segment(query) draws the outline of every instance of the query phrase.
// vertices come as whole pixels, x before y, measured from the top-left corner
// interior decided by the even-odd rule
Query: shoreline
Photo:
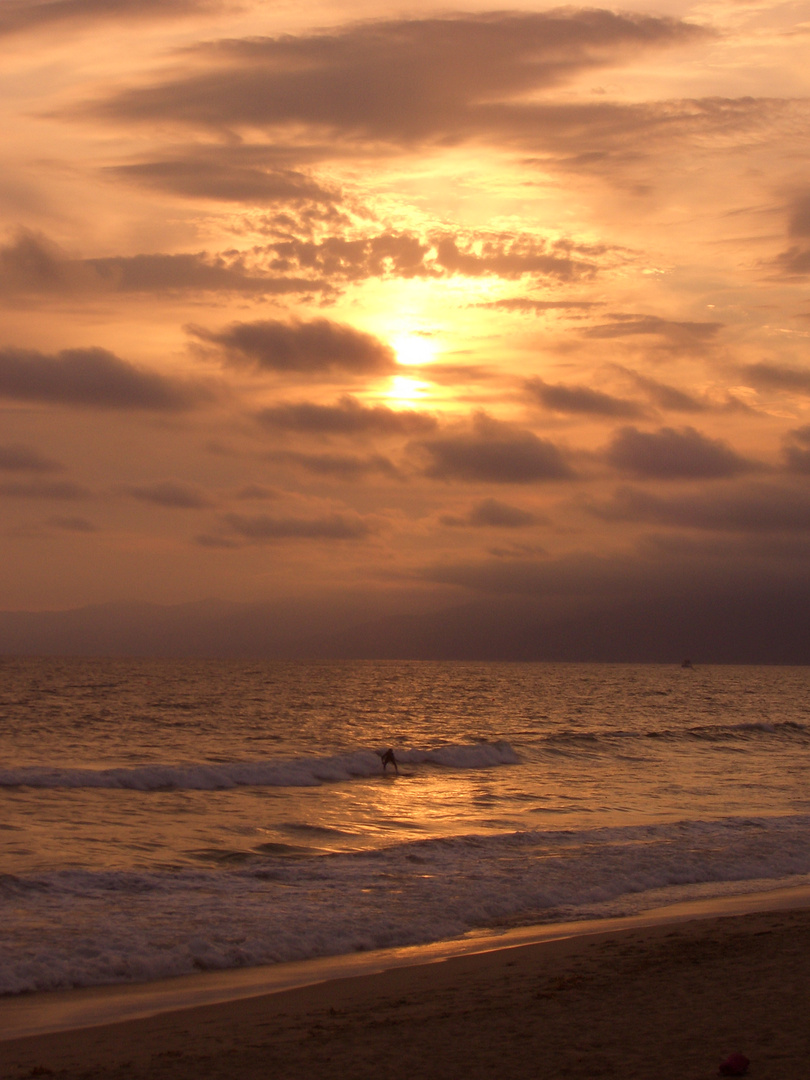
[[[26,1080],[56,1075],[61,1080],[249,1080],[291,1080],[328,1074],[359,1080],[465,1079],[554,1080],[709,1080],[729,1053],[740,1052],[750,1058],[752,1080],[797,1080],[805,1075],[810,1042],[805,1003],[810,999],[810,906],[785,895],[771,898],[776,906],[722,915],[684,913],[673,919],[454,956],[445,960],[402,967],[90,1028],[54,1032],[3,1041],[0,1056],[3,1080]]]
[[[0,999],[0,1046],[10,1042],[180,1015],[203,1008],[222,1008],[330,984],[358,980],[526,948],[548,948],[556,943],[609,937],[626,933],[751,914],[795,910],[810,910],[810,885],[799,885],[749,893],[673,903],[628,916],[555,923],[476,932],[454,940],[257,967],[181,976],[142,984],[120,984],[63,991],[28,994]]]

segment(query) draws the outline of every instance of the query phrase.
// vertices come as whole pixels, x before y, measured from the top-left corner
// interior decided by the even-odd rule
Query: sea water
[[[5,658],[0,670],[0,994],[120,983],[448,939],[479,929],[630,914],[661,903],[810,882],[810,668],[390,662],[321,663]],[[391,746],[400,765],[384,773],[380,755]]]

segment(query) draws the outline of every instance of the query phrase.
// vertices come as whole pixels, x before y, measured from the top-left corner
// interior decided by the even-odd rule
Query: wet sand
[[[454,957],[442,962],[412,966],[81,1030],[62,1031],[0,1042],[3,1078],[56,1077],[73,1080],[262,1080],[332,1075],[349,1080],[521,1078],[649,1078],[695,1080],[716,1076],[720,1060],[737,1050],[752,1061],[748,1075],[756,1080],[805,1080],[810,1072],[810,909],[778,910],[644,926]]]

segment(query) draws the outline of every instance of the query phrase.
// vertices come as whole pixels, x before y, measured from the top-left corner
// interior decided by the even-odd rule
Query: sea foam
[[[9,993],[148,980],[198,971],[242,967],[452,938],[476,928],[520,922],[551,922],[629,913],[643,909],[653,891],[669,890],[668,899],[724,894],[737,883],[798,881],[810,872],[810,816],[798,815],[780,818],[729,818],[717,821],[681,821],[658,825],[461,836],[401,843],[377,850],[290,860],[259,852],[247,864],[199,869],[96,871],[81,869],[0,878],[0,897],[4,902],[4,938],[0,946],[0,992]]]
[[[129,789],[141,791],[160,790],[220,790],[243,786],[310,787],[378,775],[382,770],[380,751],[358,750],[345,754],[322,757],[213,763],[153,764],[129,768],[86,769],[39,766],[0,769],[0,787]],[[435,765],[453,769],[474,769],[519,764],[519,757],[507,742],[438,745],[436,748],[395,750],[398,761],[409,766]]]

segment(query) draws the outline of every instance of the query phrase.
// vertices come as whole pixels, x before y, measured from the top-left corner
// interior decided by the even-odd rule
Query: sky
[[[810,64],[810,4],[717,0],[634,0],[622,9],[479,3],[444,8],[419,0],[401,7],[372,0],[1,0],[0,124],[4,133],[0,177],[0,609],[9,612],[65,611],[100,604],[270,603],[313,612],[310,629],[340,634],[356,619],[412,619],[414,630],[467,610],[496,654],[539,617],[588,633],[594,621],[619,642],[640,603],[648,621],[686,623],[673,649],[765,619],[795,640],[810,593]]]

